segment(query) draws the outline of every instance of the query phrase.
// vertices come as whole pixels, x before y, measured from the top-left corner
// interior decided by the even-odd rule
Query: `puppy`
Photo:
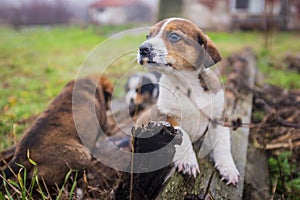
[[[147,106],[151,105],[157,101],[159,90],[158,84],[161,74],[157,72],[153,71],[154,72],[146,73],[137,73],[130,76],[125,86],[126,93],[125,100],[129,107],[129,112],[132,117],[137,112],[138,112],[145,109]]]
[[[162,76],[159,83],[159,95],[157,105],[158,112],[166,116],[166,120],[183,132],[183,141],[181,145],[176,147],[176,151],[174,162],[177,170],[195,176],[200,172],[195,152],[192,147],[192,142],[196,142],[204,135],[206,135],[204,142],[205,148],[201,149],[198,155],[202,157],[212,150],[215,166],[219,171],[223,179],[227,179],[227,184],[237,184],[239,180],[239,173],[235,165],[231,154],[230,139],[230,130],[217,123],[211,123],[212,119],[216,120],[222,117],[224,106],[224,93],[218,78],[209,68],[222,59],[217,49],[209,37],[203,33],[203,31],[190,21],[182,18],[169,18],[159,22],[152,27],[146,41],[141,44],[137,57],[139,63],[149,69],[161,72]]]
[[[107,78],[95,76],[88,77],[69,82],[63,89],[57,97],[52,101],[44,112],[40,114],[33,124],[24,134],[17,146],[13,159],[8,163],[9,165],[4,171],[6,178],[12,177],[13,173],[18,173],[20,167],[16,164],[21,164],[26,168],[29,175],[28,178],[32,177],[34,166],[29,162],[29,158],[37,164],[38,170],[38,174],[45,182],[47,186],[53,186],[62,184],[66,175],[70,169],[77,170],[81,170],[90,164],[91,157],[91,153],[88,148],[84,146],[81,140],[86,135],[92,138],[98,137],[99,134],[106,129],[106,114],[107,104],[113,90],[113,85]],[[92,119],[95,115],[96,121]]]

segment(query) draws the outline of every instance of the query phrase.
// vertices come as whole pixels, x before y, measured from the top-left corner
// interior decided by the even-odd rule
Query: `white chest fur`
[[[224,103],[224,94],[222,90],[221,90],[216,93],[212,93],[208,91],[204,91],[200,83],[199,76],[196,71],[181,70],[175,71],[170,72],[165,72],[160,81],[160,93],[158,101],[158,107],[161,112],[169,115],[177,120],[182,128],[189,134],[191,141],[195,141],[202,136],[209,122],[207,118],[200,113],[199,109],[206,113],[206,115],[213,119],[217,117],[221,117],[223,109]]]

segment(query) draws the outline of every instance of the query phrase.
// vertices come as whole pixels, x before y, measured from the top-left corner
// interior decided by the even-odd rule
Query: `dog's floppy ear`
[[[221,60],[221,56],[215,45],[210,38],[206,35],[205,36],[207,41],[206,46],[206,53],[209,54],[205,56],[204,59],[204,64],[205,68],[209,68],[208,67],[212,66]]]
[[[111,99],[114,88],[114,86],[112,82],[106,77],[105,76],[101,76],[100,81],[99,81],[102,88],[103,89],[104,97],[106,104],[107,110],[109,107],[109,103]]]
[[[205,68],[208,68],[212,66],[221,60],[221,56],[215,45],[209,37],[202,32],[203,31],[199,29],[198,32],[198,43],[203,47],[204,45],[204,53],[203,64]]]

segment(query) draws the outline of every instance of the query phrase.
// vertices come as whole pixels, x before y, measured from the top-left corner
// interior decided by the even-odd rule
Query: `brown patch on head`
[[[134,103],[138,105],[143,103],[144,101],[143,95],[139,92],[136,93],[136,99],[135,97]]]
[[[163,21],[154,26],[155,31],[158,32],[157,28],[158,29],[164,28],[162,36],[161,36],[164,41],[168,51],[167,60],[171,66],[177,69],[190,68],[199,68],[202,64],[206,67],[210,67],[221,60],[220,54],[216,47],[209,37],[197,26],[189,20],[181,19],[170,19],[170,21],[166,20]],[[180,41],[173,42],[169,40],[169,36],[173,33],[175,33],[181,37]]]
[[[163,25],[167,20],[167,19],[160,21],[153,26],[151,28],[149,32],[149,35],[146,37],[150,36],[148,37],[153,37],[157,35],[161,29]]]
[[[208,54],[209,55],[204,55],[204,65],[208,67],[220,61],[221,60],[221,56],[215,45],[209,37],[197,26],[193,23],[187,20],[176,21],[176,20],[169,23],[171,24],[166,27],[166,30],[168,30],[168,27],[170,31],[175,30],[179,30],[187,36],[197,42],[200,46],[204,48]]]
[[[197,41],[197,32],[195,30],[199,29],[198,28],[196,25],[187,20],[181,19],[176,19],[174,20],[169,22],[169,23],[165,28],[165,32],[169,32],[176,31],[183,33],[186,36],[196,41]]]

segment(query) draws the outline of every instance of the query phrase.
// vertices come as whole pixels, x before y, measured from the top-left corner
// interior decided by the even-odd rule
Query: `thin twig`
[[[296,141],[298,142],[281,143],[271,144],[267,144],[265,148],[266,149],[270,150],[282,148],[287,148],[300,147],[300,141]]]
[[[129,199],[132,200],[133,198],[133,180],[134,176],[133,178],[134,164],[134,150],[135,136],[135,132],[136,130],[135,127],[132,133],[133,135],[132,139],[131,156],[130,174],[130,188]]]
[[[215,171],[213,171],[211,175],[207,186],[206,189],[204,196],[204,199],[206,199],[207,195],[210,195],[209,190],[210,192],[210,188],[212,181],[213,177],[215,173]]]
[[[276,176],[275,179],[275,181],[272,187],[272,194],[270,200],[274,200],[275,195],[277,187],[278,181],[278,176]]]

